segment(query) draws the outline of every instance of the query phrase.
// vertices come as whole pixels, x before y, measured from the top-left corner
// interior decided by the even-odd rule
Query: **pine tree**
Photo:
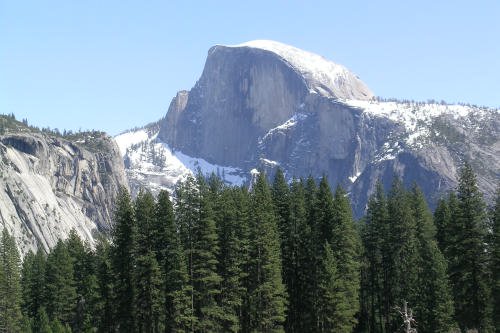
[[[321,265],[319,273],[319,282],[318,286],[319,292],[317,312],[317,316],[318,320],[316,330],[318,332],[347,332],[340,327],[338,311],[339,302],[342,302],[339,292],[341,280],[338,273],[337,263],[332,248],[326,240],[323,250],[323,256],[321,261]]]
[[[162,269],[164,278],[164,283],[163,287],[164,293],[165,327],[165,332],[183,332],[187,331],[191,328],[191,324],[194,320],[191,308],[191,301],[190,296],[192,287],[188,284],[188,277],[186,267],[186,262],[180,240],[175,223],[172,204],[167,191],[161,191],[158,195],[155,211],[156,236],[155,249],[159,263]]]
[[[288,232],[285,243],[283,247],[283,279],[287,287],[289,298],[289,303],[285,328],[287,332],[306,332],[311,330],[314,325],[314,317],[309,310],[313,308],[312,299],[314,295],[313,288],[313,280],[310,272],[314,269],[311,258],[314,256],[313,246],[312,231],[307,220],[306,197],[303,182],[295,180],[293,180],[290,187],[289,214],[289,223]]]
[[[440,211],[435,211],[435,224],[437,228],[437,236],[440,243],[441,250],[446,259],[449,268],[453,266],[460,254],[461,249],[457,238],[463,233],[460,230],[461,226],[457,223],[460,215],[457,196],[455,192],[450,192],[446,201],[446,210],[445,215],[439,216]],[[441,221],[442,217],[446,220]]]
[[[95,267],[96,265],[96,271],[97,283],[100,297],[95,309],[95,320],[97,324],[97,331],[102,333],[113,331],[114,324],[113,321],[114,303],[113,286],[113,274],[111,262],[111,248],[107,239],[101,236],[97,241],[95,252],[96,260]]]
[[[326,242],[332,244],[334,229],[335,212],[334,209],[334,202],[332,193],[326,177],[324,176],[320,181],[316,199],[315,215],[317,232],[319,250],[318,252],[322,253],[321,249]]]
[[[493,311],[493,326],[497,330],[494,332],[499,333],[500,331],[500,187],[496,193],[496,199],[494,207],[492,214],[492,234],[491,259],[491,263],[492,289]]]
[[[21,332],[21,324],[22,320],[21,307],[22,295],[21,295],[20,272],[20,258],[15,241],[14,237],[10,236],[6,228],[4,227],[0,241],[0,332],[6,332],[10,333]]]
[[[286,303],[287,296],[282,280],[282,272],[280,252],[280,243],[270,189],[263,172],[261,172],[252,188],[251,199],[251,209],[253,214],[250,220],[250,244],[249,281],[248,285],[250,326],[250,331],[273,332],[282,332],[285,319]]]
[[[304,185],[305,195],[305,203],[307,227],[308,232],[304,236],[304,241],[308,250],[307,258],[309,271],[306,278],[308,282],[303,297],[303,303],[307,305],[303,312],[303,316],[305,320],[303,327],[307,331],[311,332],[317,329],[318,317],[318,306],[319,292],[320,266],[322,265],[323,253],[323,249],[324,241],[322,244],[317,210],[318,204],[318,186],[313,178],[310,175],[305,182],[301,181]]]
[[[190,307],[189,311],[192,315],[188,316],[190,319],[190,331],[195,331],[198,323],[198,319],[195,315],[194,292],[193,284],[192,282],[194,277],[193,264],[194,242],[194,231],[196,222],[198,217],[199,205],[199,199],[197,187],[195,180],[192,176],[188,176],[186,180],[177,184],[175,191],[175,214],[176,224],[179,234],[181,245],[184,251],[184,256],[187,263],[187,269],[189,288]]]
[[[48,316],[44,307],[42,307],[38,309],[37,315],[34,321],[34,327],[33,331],[39,333],[53,333],[52,329],[50,325],[50,321]]]
[[[64,325],[58,320],[53,320],[50,326],[52,331],[52,333],[71,333],[72,331],[69,325]]]
[[[449,274],[452,285],[455,304],[455,311],[458,323],[461,329],[476,329],[480,332],[492,332],[491,323],[490,289],[488,283],[488,278],[486,242],[486,216],[485,204],[479,191],[474,173],[470,165],[466,163],[460,172],[457,195],[458,203],[458,210],[456,220],[452,221],[453,225],[454,255],[450,261]]]
[[[52,320],[58,320],[62,323],[69,324],[74,320],[77,296],[75,285],[73,263],[66,246],[63,241],[59,240],[48,256],[46,268],[46,282],[45,295],[47,302],[47,313]]]
[[[418,274],[416,268],[418,265],[418,257],[416,235],[416,225],[411,206],[408,194],[400,180],[395,178],[392,185],[388,200],[388,230],[390,231],[388,247],[389,254],[388,275],[384,285],[387,289],[383,291],[388,295],[386,298],[386,324],[388,332],[397,330],[399,326],[399,319],[396,312],[391,309],[407,300],[411,308],[418,296],[416,289],[418,281]]]
[[[21,282],[23,299],[22,308],[24,315],[30,318],[36,318],[40,308],[45,306],[46,302],[45,297],[45,280],[46,260],[46,256],[42,248],[37,251],[35,255],[31,251],[25,256],[22,267],[22,275]]]
[[[273,203],[274,205],[278,228],[282,245],[282,250],[289,234],[289,204],[290,206],[289,198],[290,192],[282,170],[279,167],[276,172],[272,188],[271,190]]]
[[[332,249],[337,264],[338,278],[337,302],[335,312],[335,328],[336,332],[351,332],[354,326],[357,322],[355,317],[359,309],[360,268],[360,258],[361,246],[359,236],[355,227],[350,202],[345,191],[340,186],[335,190],[333,205],[333,222]]]
[[[154,251],[157,245],[155,242],[158,236],[155,229],[155,200],[150,191],[141,191],[137,196],[134,203],[134,215],[136,220],[137,232],[136,253],[138,256],[147,254]]]
[[[199,174],[196,180],[198,196],[197,219],[193,227],[192,256],[192,283],[194,290],[194,305],[195,313],[198,318],[198,330],[201,332],[207,332],[220,331],[221,324],[223,315],[220,307],[217,302],[217,299],[220,294],[220,288],[221,278],[217,273],[219,245],[212,204],[205,179]]]
[[[436,231],[432,219],[431,214],[428,208],[423,194],[415,184],[411,194],[411,202],[416,225],[416,234],[418,257],[418,264],[413,268],[417,271],[418,277],[418,283],[413,287],[417,289],[417,294],[412,308],[418,321],[418,331],[423,333],[428,332],[444,333],[449,332],[455,327],[453,320],[453,304],[450,287],[447,276],[447,267],[445,259],[438,247],[436,240]]]
[[[113,246],[111,250],[111,262],[114,276],[113,281],[115,301],[115,309],[114,320],[117,325],[117,330],[128,330],[133,331],[135,328],[135,297],[136,293],[133,279],[133,275],[135,264],[135,252],[137,237],[137,228],[134,217],[134,212],[129,193],[126,189],[122,189],[117,198],[115,216],[115,223],[113,233]]]
[[[138,229],[137,237],[138,241],[136,245],[135,254],[136,258],[135,263],[134,277],[136,293],[136,321],[137,327],[140,332],[158,332],[163,331],[163,303],[164,299],[163,290],[163,283],[160,268],[157,261],[157,257],[154,251],[157,244],[153,241],[158,238],[155,228],[155,202],[151,192],[140,192],[135,201],[135,216]]]
[[[71,325],[74,332],[79,332],[88,331],[96,328],[97,324],[96,320],[97,314],[95,309],[99,300],[97,278],[95,274],[94,256],[89,246],[83,243],[81,239],[78,235],[75,230],[71,230],[68,238],[65,242],[69,254],[72,260],[74,274],[74,278],[77,296],[76,303],[76,310],[75,317]]]
[[[136,319],[138,327],[138,331],[147,333],[158,332],[162,332],[163,320],[163,305],[161,272],[156,260],[154,253],[152,251],[139,256],[136,261],[136,269],[135,274],[137,298],[136,299]]]
[[[434,223],[436,227],[437,231],[436,238],[440,249],[443,254],[449,246],[448,242],[449,238],[451,218],[451,214],[449,206],[447,202],[444,198],[440,198],[438,202],[434,214]]]
[[[387,237],[389,233],[387,229],[388,225],[388,213],[387,200],[380,180],[376,185],[375,193],[369,199],[366,220],[366,225],[364,229],[363,238],[366,259],[365,278],[363,285],[363,289],[367,298],[363,303],[365,306],[364,312],[368,314],[366,325],[370,332],[385,332],[388,317],[391,310],[387,298],[390,285],[388,280],[390,264],[388,248],[389,244]]]
[[[245,266],[248,259],[248,196],[245,190],[238,188],[231,188],[225,187],[220,191],[215,214],[219,240],[220,249],[218,259],[219,264],[218,269],[219,274],[222,280],[221,285],[221,292],[219,296],[219,303],[222,309],[223,316],[222,323],[222,330],[225,332],[239,332],[241,329],[242,311],[246,290],[244,283],[247,276],[245,272]]]

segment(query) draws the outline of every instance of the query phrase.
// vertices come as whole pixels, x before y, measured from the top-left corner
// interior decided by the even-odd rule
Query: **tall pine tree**
[[[37,317],[40,308],[46,306],[45,291],[45,280],[46,260],[46,256],[43,249],[38,249],[36,253],[30,252],[25,256],[22,267],[22,277],[21,281],[23,298],[22,307],[23,314],[28,317],[33,319]]]
[[[188,282],[187,265],[174,218],[173,206],[170,200],[168,192],[162,190],[158,195],[155,211],[156,237],[155,247],[158,260],[163,272],[164,282],[163,288],[164,298],[165,320],[165,332],[185,332],[190,330],[191,324],[194,320],[190,297],[192,289]]]
[[[413,268],[417,271],[418,277],[417,284],[413,287],[418,291],[412,308],[418,321],[418,331],[424,333],[429,332],[443,333],[450,332],[454,327],[453,317],[454,311],[449,282],[447,276],[447,265],[444,257],[439,249],[436,239],[436,231],[433,223],[431,214],[428,208],[423,194],[415,184],[411,194],[411,203],[416,225],[416,234],[418,257],[418,264]]]
[[[249,331],[272,332],[282,332],[285,319],[286,301],[287,296],[285,288],[282,282],[282,267],[280,249],[280,242],[275,214],[270,189],[263,172],[261,172],[252,187],[251,200],[251,209],[253,213],[250,219],[250,252],[248,294],[249,292]]]
[[[134,280],[136,293],[135,297],[136,305],[135,309],[136,315],[136,324],[139,332],[146,332],[146,333],[163,331],[164,315],[163,303],[164,299],[163,292],[163,284],[161,271],[157,261],[157,256],[154,249],[158,246],[154,241],[157,239],[159,231],[155,229],[155,202],[151,192],[140,192],[135,201],[135,217],[138,230],[135,254]]]
[[[113,273],[114,286],[115,306],[114,322],[117,324],[117,329],[122,331],[135,329],[135,301],[136,293],[133,274],[135,265],[135,251],[137,239],[137,228],[134,216],[134,211],[129,193],[126,189],[122,189],[117,198],[115,212],[115,223],[113,231],[113,245],[111,249],[111,261]]]
[[[63,241],[59,240],[48,256],[46,268],[46,282],[45,295],[47,303],[47,313],[52,320],[57,320],[64,324],[71,324],[74,322],[77,302],[77,294],[75,284],[73,262],[66,245]]]
[[[192,273],[191,280],[194,291],[194,305],[195,313],[198,318],[198,330],[201,332],[209,332],[220,331],[223,314],[219,305],[217,299],[220,294],[220,288],[221,278],[217,271],[218,262],[219,244],[212,203],[206,182],[203,176],[199,174],[196,181],[197,199],[197,218],[193,226],[192,240],[191,269]]]
[[[390,289],[389,278],[389,270],[391,266],[388,248],[389,248],[388,236],[389,232],[388,227],[388,213],[387,200],[380,180],[376,185],[375,193],[369,198],[366,219],[366,223],[363,233],[363,239],[366,260],[364,277],[362,288],[364,294],[366,298],[362,303],[365,308],[363,311],[367,316],[363,325],[371,332],[385,332],[387,319],[391,310],[387,300],[388,295],[386,292]]]
[[[491,259],[490,266],[491,264],[492,288],[493,312],[493,324],[496,333],[500,333],[500,187],[496,193],[496,199],[492,214],[492,234]]]
[[[248,193],[240,188],[234,188],[224,187],[219,193],[216,210],[216,219],[220,249],[218,259],[218,271],[221,278],[221,292],[219,296],[219,302],[221,306],[223,315],[222,328],[223,332],[238,332],[241,330],[242,310],[246,290],[244,286],[244,282],[247,276],[245,272],[245,265],[248,259]]]
[[[465,164],[460,173],[457,195],[458,202],[456,218],[452,222],[453,257],[450,258],[449,269],[449,274],[452,285],[455,304],[455,312],[458,323],[461,329],[476,329],[480,332],[491,332],[491,321],[490,288],[488,284],[488,273],[486,243],[486,235],[487,229],[485,204],[478,188],[476,178],[470,164]]]
[[[11,333],[21,332],[21,325],[22,321],[21,306],[22,297],[20,279],[20,265],[21,267],[20,257],[14,237],[10,235],[4,226],[0,241],[0,332],[6,332]]]
[[[338,297],[335,312],[335,332],[351,332],[356,322],[356,315],[359,310],[360,266],[361,245],[359,235],[353,221],[351,205],[346,192],[340,186],[335,190],[333,205],[333,233],[331,241],[333,251],[337,265],[338,277]]]

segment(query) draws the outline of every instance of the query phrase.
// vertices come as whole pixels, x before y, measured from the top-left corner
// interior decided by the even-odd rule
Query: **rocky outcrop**
[[[75,229],[82,238],[92,244],[95,236],[102,231],[109,231],[113,217],[113,204],[120,187],[127,186],[122,159],[117,147],[112,138],[101,133],[83,133],[69,140],[55,135],[44,134],[24,129],[23,131],[12,131],[0,136],[0,223],[15,236],[22,254],[39,247],[48,250],[61,238],[65,238],[71,230]]]

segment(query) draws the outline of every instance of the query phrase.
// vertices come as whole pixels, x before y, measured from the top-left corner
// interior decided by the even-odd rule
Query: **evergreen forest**
[[[470,332],[500,333],[500,191],[493,206],[487,207],[470,166],[466,164],[461,170],[457,189],[439,200],[434,213],[430,211],[418,186],[406,187],[397,177],[389,190],[379,184],[370,199],[365,216],[357,222],[353,217],[348,194],[340,187],[331,190],[325,176],[319,182],[312,178],[287,181],[279,169],[270,183],[262,171],[248,188],[229,186],[215,176],[190,177],[178,185],[172,194],[162,190],[156,197],[145,191],[133,198],[123,189],[116,202],[115,221],[111,235],[99,238],[93,246],[84,243],[74,231],[47,253],[43,250],[27,253],[22,260],[14,239],[4,227],[0,242],[0,332],[33,332],[40,333],[79,332],[288,332],[292,333],[325,332],[345,333],[351,332],[391,333],[405,331],[400,310],[405,302],[413,313],[413,329],[420,333]]]

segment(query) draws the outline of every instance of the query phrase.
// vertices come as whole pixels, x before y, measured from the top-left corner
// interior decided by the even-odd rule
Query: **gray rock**
[[[461,105],[448,105],[434,102],[384,101],[377,99],[360,79],[343,67],[318,56],[276,42],[257,41],[229,47],[217,45],[209,50],[204,70],[198,82],[189,92],[182,91],[173,99],[166,117],[159,123],[159,132],[149,136],[152,144],[166,143],[172,154],[178,152],[220,166],[234,167],[244,173],[250,182],[250,170],[260,167],[272,174],[279,165],[288,178],[326,175],[332,186],[341,185],[350,192],[356,216],[361,216],[378,179],[388,188],[394,176],[398,176],[410,187],[414,181],[421,186],[432,207],[438,198],[457,185],[457,169],[467,160],[471,162],[478,176],[478,182],[487,199],[491,198],[500,178],[500,115],[499,110]],[[131,167],[128,171],[132,183],[147,186],[155,185],[157,175],[149,176]],[[168,167],[157,170],[168,173]]]
[[[23,130],[25,131],[12,131],[0,136],[0,223],[14,235],[23,254],[30,250],[41,248],[46,251],[54,245],[58,239],[66,237],[73,228],[84,240],[93,245],[94,237],[100,232],[110,230],[113,218],[114,201],[120,187],[127,186],[122,160],[115,143],[111,137],[101,134],[97,137],[88,135],[75,142],[55,136]]]

